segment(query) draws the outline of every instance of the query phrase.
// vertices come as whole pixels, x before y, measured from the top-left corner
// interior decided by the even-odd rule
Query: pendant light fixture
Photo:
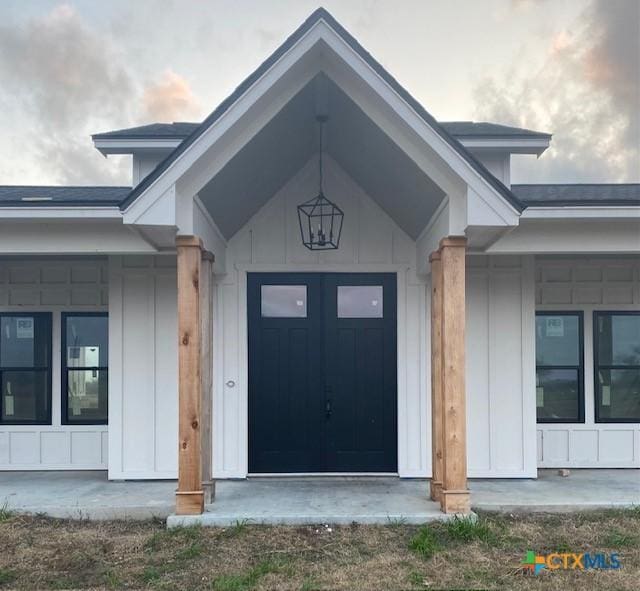
[[[319,151],[318,155],[319,181],[319,187],[317,196],[297,206],[301,237],[304,246],[310,250],[334,250],[338,248],[342,229],[344,214],[338,206],[325,197],[324,193],[323,172],[323,144],[324,126],[328,119],[328,115],[318,115],[316,119],[319,127]]]

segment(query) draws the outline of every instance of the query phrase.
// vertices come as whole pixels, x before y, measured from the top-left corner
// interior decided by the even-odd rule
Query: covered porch
[[[470,512],[467,464],[465,298],[467,253],[481,252],[516,225],[522,206],[496,177],[439,126],[338,24],[324,16],[306,24],[258,71],[131,192],[123,206],[124,220],[164,248],[177,250],[178,370],[178,484],[176,514],[209,516],[218,504],[213,479],[279,474],[336,473],[343,475],[386,473],[407,477],[434,475],[430,489],[425,481],[421,499],[447,514]],[[272,359],[271,369],[252,363],[251,335],[259,330],[261,290],[252,284],[252,274],[288,274],[283,283],[296,286],[322,274],[329,281],[341,274],[389,275],[382,319],[389,329],[374,352],[386,364],[378,399],[355,393],[367,379],[364,359],[350,360],[354,376],[337,378],[325,368],[313,373],[322,362],[300,355],[298,376],[290,373],[291,359]],[[317,195],[326,197],[344,214],[338,248],[319,252],[306,248],[298,206]],[[293,303],[301,308],[298,334],[311,334],[315,320],[335,303],[335,293],[320,288],[324,301],[316,307],[304,294]],[[307,348],[328,350],[327,324],[341,321],[338,313],[323,317]],[[338,434],[322,424],[346,397]],[[511,471],[521,476],[532,471],[530,449],[522,445],[523,458]],[[255,385],[265,374],[270,386],[260,389]],[[269,434],[296,431],[291,440]],[[268,393],[275,403],[263,404]],[[306,284],[301,294],[314,291]]]
[[[360,478],[319,477],[315,478],[254,478],[244,481],[222,481],[218,483],[216,503],[207,506],[207,522],[212,525],[231,526],[246,520],[255,524],[282,524],[419,523],[447,517],[423,494],[429,485],[424,479],[402,480],[394,477]],[[174,512],[175,481],[109,482],[104,472],[6,472],[0,482],[0,506],[19,513],[43,513],[53,517],[79,519],[134,519],[167,518]],[[540,470],[537,480],[472,479],[469,484],[473,500],[472,508],[478,510],[514,512],[555,512],[640,507],[640,470],[572,470],[568,477],[562,477],[554,470]],[[194,522],[191,517],[172,516],[169,525],[188,524]]]

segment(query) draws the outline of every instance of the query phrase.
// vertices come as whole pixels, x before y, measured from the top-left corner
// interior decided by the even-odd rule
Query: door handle
[[[331,419],[332,411],[332,406],[331,399],[327,399],[326,401],[325,410],[325,415],[327,420]]]

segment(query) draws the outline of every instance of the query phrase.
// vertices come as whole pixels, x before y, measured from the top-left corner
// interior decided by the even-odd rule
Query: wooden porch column
[[[178,515],[203,513],[204,508],[204,494],[202,488],[201,419],[201,327],[200,294],[202,243],[197,236],[178,236],[176,240],[177,257],[178,309],[178,370],[179,422],[178,489],[176,493],[176,511]]]
[[[201,435],[202,463],[202,487],[204,494],[204,504],[211,503],[215,496],[215,482],[212,478],[212,386],[213,371],[212,350],[213,323],[212,288],[214,254],[203,250],[201,262],[200,293],[201,335],[201,381],[202,397],[201,420],[202,424]]]
[[[466,237],[451,236],[441,240],[440,245],[442,280],[442,369],[443,423],[443,482],[441,494],[441,508],[444,513],[468,513],[470,509],[470,496],[467,486],[466,412],[465,367],[465,269]]]
[[[442,274],[440,251],[436,251],[430,255],[429,260],[431,264],[431,406],[432,428],[432,477],[430,483],[430,498],[440,503],[443,478],[443,423],[442,372]]]

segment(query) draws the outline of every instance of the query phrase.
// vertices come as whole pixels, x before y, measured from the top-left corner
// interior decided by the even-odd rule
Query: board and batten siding
[[[578,258],[536,257],[536,309],[540,311],[584,311],[584,377],[585,423],[537,424],[538,466],[545,468],[571,467],[578,468],[613,468],[640,467],[640,423],[595,423],[593,311],[640,310],[640,262],[638,257],[625,257],[621,255],[614,257],[582,257]]]
[[[47,312],[52,314],[52,349],[51,370],[52,420],[50,425],[0,425],[0,470],[53,470],[106,469],[108,461],[108,429],[106,425],[61,425],[61,313],[69,312],[108,311],[108,267],[106,258],[94,258],[86,257],[37,259],[24,258],[0,259],[0,312]]]
[[[319,253],[307,251],[300,242],[296,205],[316,194],[316,162],[311,162],[293,178],[228,242],[227,275],[216,278],[216,321],[214,339],[214,475],[219,478],[241,478],[247,475],[247,407],[248,399],[246,291],[246,272],[284,272],[307,271],[330,272],[396,272],[398,280],[398,474],[403,477],[426,477],[431,475],[430,382],[430,295],[428,280],[416,274],[416,245],[376,203],[332,159],[327,159],[326,194],[344,210],[345,216],[341,245],[338,251]],[[469,475],[477,477],[536,477],[535,436],[534,297],[533,257],[501,257],[470,257],[467,293],[468,357],[467,363]]]
[[[110,348],[109,415],[109,479],[177,478],[178,411],[177,376],[177,284],[175,255],[162,256],[113,256],[109,262],[109,288],[110,314],[109,337]]]
[[[428,354],[427,285],[415,272],[415,244],[373,200],[330,157],[325,158],[325,194],[346,213],[339,250],[320,253],[308,251],[301,243],[296,205],[317,195],[317,161],[313,159],[255,214],[249,222],[229,241],[227,255],[227,275],[216,278],[216,323],[214,329],[214,476],[220,478],[246,477],[247,473],[248,398],[246,277],[248,272],[396,272],[398,281],[398,472],[403,476],[425,476],[430,470],[430,442],[428,385],[430,380],[427,363]]]
[[[467,261],[466,295],[466,362],[468,475],[472,477],[536,477],[535,434],[534,279],[533,256],[468,256]]]

